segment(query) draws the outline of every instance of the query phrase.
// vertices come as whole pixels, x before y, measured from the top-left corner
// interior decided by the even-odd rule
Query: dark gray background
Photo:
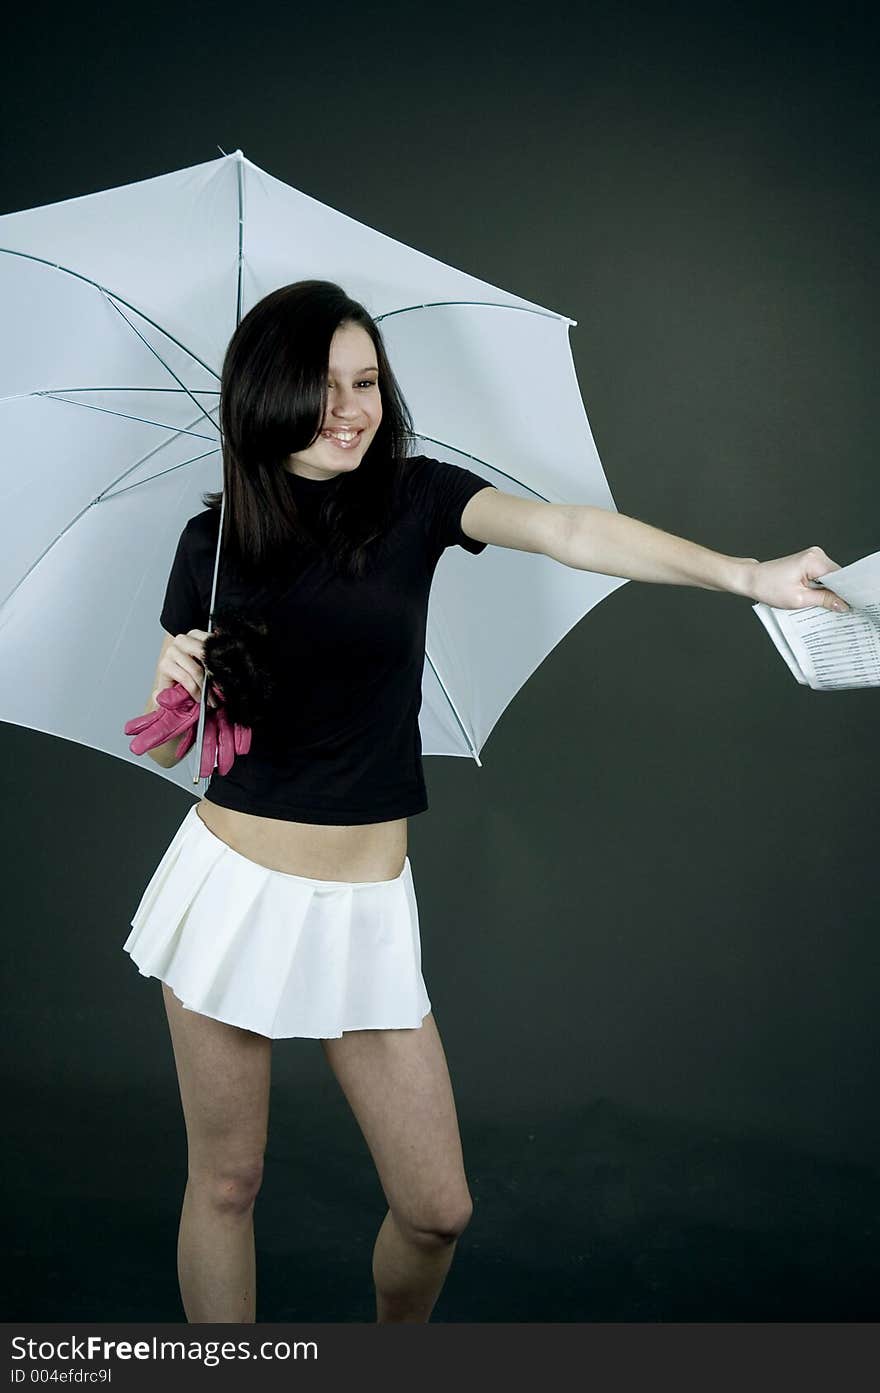
[[[585,405],[618,510],[728,554],[775,558],[818,543],[842,566],[880,547],[875,443],[878,172],[877,44],[869,6],[640,6],[605,4],[281,7],[256,5],[77,12],[19,19],[3,87],[3,211],[52,202],[192,165],[237,148],[273,175],[391,236],[578,320],[571,341]],[[510,1141],[572,1129],[536,1170],[535,1195],[558,1190],[559,1263],[566,1261],[568,1226],[592,1204],[577,1178],[579,1122],[612,1115],[630,1127],[777,1148],[780,1176],[793,1161],[844,1167],[812,1217],[837,1206],[880,1160],[876,994],[876,690],[818,694],[796,684],[742,597],[634,582],[621,587],[564,640],[507,710],[482,751],[482,770],[466,760],[426,759],[432,809],[409,825],[427,984],[450,1063],[474,1192],[510,1168]],[[114,1171],[120,1235],[159,1206],[170,1226],[186,1169],[175,1077],[158,984],[141,978],[121,949],[138,896],[191,801],[154,772],[52,737],[2,724],[6,1086],[18,1128],[23,1233],[17,1254],[42,1254],[18,1314],[124,1318],[97,1282],[92,1296],[47,1295],[72,1242],[67,1220],[106,1193],[109,1149],[131,1148]],[[275,1045],[270,1140],[326,1170],[345,1137],[358,1168],[369,1161],[314,1041]],[[653,1317],[624,1284],[610,1318]],[[339,1162],[338,1204],[351,1200],[351,1170]],[[593,1319],[596,1305],[583,1296],[568,1319]],[[479,1319],[461,1293],[451,1319]],[[746,1173],[733,1167],[732,1194],[743,1199]],[[151,671],[160,631],[143,636]],[[171,1227],[163,1278],[173,1288]],[[753,1311],[731,1299],[714,1316]]]

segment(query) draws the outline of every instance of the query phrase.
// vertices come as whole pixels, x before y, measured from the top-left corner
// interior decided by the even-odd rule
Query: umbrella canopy
[[[145,707],[163,634],[157,617],[180,530],[202,508],[201,493],[222,488],[218,385],[225,349],[238,321],[254,303],[278,287],[307,277],[335,281],[374,316],[415,425],[413,451],[472,469],[506,491],[523,497],[614,508],[578,388],[567,334],[575,321],[462,272],[372,229],[272,177],[239,152],[138,183],[0,217],[2,462],[0,472],[0,719],[98,748],[194,791],[198,745],[170,771],[130,753],[122,722]],[[479,558],[454,547],[438,562],[429,607],[420,727],[424,754],[478,755],[492,728],[528,677],[577,621],[624,580],[564,567],[542,555],[491,547]]]

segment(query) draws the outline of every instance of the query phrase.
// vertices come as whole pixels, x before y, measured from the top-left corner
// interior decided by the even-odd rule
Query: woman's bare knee
[[[216,1211],[233,1215],[244,1214],[252,1209],[262,1184],[263,1174],[263,1159],[259,1157],[249,1164],[229,1165],[224,1166],[219,1157],[214,1165],[195,1168],[191,1166],[189,1172],[189,1185],[201,1199]]]
[[[470,1221],[473,1213],[473,1201],[468,1193],[466,1200],[429,1200],[405,1213],[392,1210],[397,1225],[411,1241],[428,1245],[446,1244],[457,1240]]]
[[[433,1014],[427,1015],[420,1029],[352,1032],[323,1042],[325,1055],[352,1108],[376,1164],[378,1175],[396,1225],[410,1241],[427,1245],[447,1244],[458,1237],[472,1217],[473,1205],[464,1169],[456,1112],[445,1054]]]

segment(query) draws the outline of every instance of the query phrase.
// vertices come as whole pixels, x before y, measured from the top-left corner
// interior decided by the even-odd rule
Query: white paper
[[[799,682],[817,690],[833,690],[880,685],[880,552],[876,552],[820,578],[822,588],[832,590],[851,607],[849,612],[841,614],[816,605],[802,610],[781,609],[758,603],[752,607],[792,673]]]

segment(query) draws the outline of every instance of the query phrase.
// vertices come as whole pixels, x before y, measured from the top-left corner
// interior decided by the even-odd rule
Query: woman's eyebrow
[[[375,365],[355,369],[352,375],[356,375],[360,373],[374,371],[378,372],[378,367]],[[332,368],[330,371],[330,376],[334,375]]]

